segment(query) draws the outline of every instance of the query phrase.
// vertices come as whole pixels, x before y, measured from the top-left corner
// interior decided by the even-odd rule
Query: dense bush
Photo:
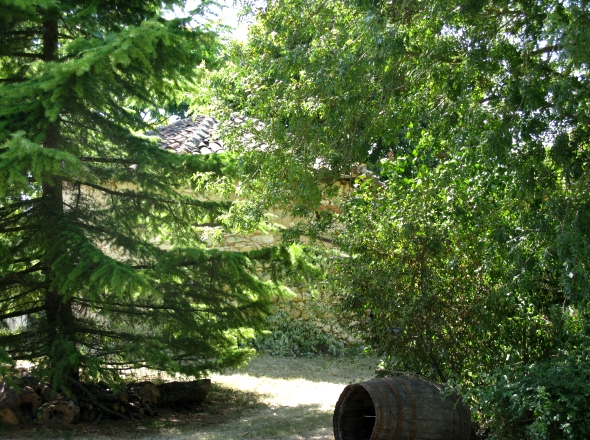
[[[520,366],[516,368],[504,367],[486,378],[486,386],[477,388],[474,397],[476,411],[480,416],[480,424],[486,428],[488,434],[487,438],[500,439],[583,439],[590,438],[590,349],[586,346],[557,356],[547,361]]]
[[[346,354],[348,349],[343,342],[335,338],[335,336],[325,332],[315,326],[311,322],[300,320],[293,320],[286,311],[281,310],[267,318],[267,326],[268,332],[258,336],[252,343],[258,352],[279,356],[303,356],[319,354],[338,356]]]

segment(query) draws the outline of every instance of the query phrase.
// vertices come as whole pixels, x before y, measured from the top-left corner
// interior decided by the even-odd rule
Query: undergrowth
[[[267,318],[267,327],[268,331],[260,335],[250,343],[260,353],[284,357],[320,355],[341,356],[353,354],[358,351],[356,346],[348,346],[334,336],[314,326],[311,322],[300,320],[293,320],[286,311],[281,310]]]

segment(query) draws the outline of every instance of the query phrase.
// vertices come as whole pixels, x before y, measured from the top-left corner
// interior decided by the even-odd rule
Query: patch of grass
[[[359,382],[375,377],[375,370],[380,362],[376,357],[363,355],[338,357],[324,356],[302,357],[280,357],[263,354],[255,358],[245,367],[225,372],[222,376],[229,376],[237,374],[245,374],[257,377],[265,377],[279,379],[303,379],[315,382],[324,382],[338,384],[347,384]]]

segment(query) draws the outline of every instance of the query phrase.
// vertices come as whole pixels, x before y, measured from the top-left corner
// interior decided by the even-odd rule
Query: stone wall
[[[296,286],[287,286],[292,293],[291,298],[273,298],[273,302],[277,311],[282,309],[294,320],[308,321],[318,328],[345,343],[351,343],[355,341],[338,322],[332,311],[332,297],[324,291],[321,286],[312,286],[298,285]],[[247,235],[231,234],[224,234],[220,240],[216,242],[212,238],[206,239],[209,235],[206,227],[202,228],[207,244],[220,250],[229,251],[246,252],[280,244],[281,238],[280,232],[256,232]],[[342,181],[337,196],[329,200],[323,200],[320,210],[339,211],[338,201],[351,189],[348,181]],[[295,226],[297,220],[279,212],[272,212],[273,222],[278,229]],[[329,242],[322,244],[328,248],[332,246]],[[217,199],[214,197],[206,198],[212,200]]]

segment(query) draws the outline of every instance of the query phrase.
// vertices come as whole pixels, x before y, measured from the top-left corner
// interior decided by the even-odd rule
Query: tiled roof
[[[192,154],[209,154],[223,152],[225,149],[222,141],[213,139],[215,129],[218,123],[215,118],[204,116],[193,117],[179,120],[166,126],[160,127],[154,131],[147,132],[146,135],[159,137],[158,144],[161,148],[177,153]]]

